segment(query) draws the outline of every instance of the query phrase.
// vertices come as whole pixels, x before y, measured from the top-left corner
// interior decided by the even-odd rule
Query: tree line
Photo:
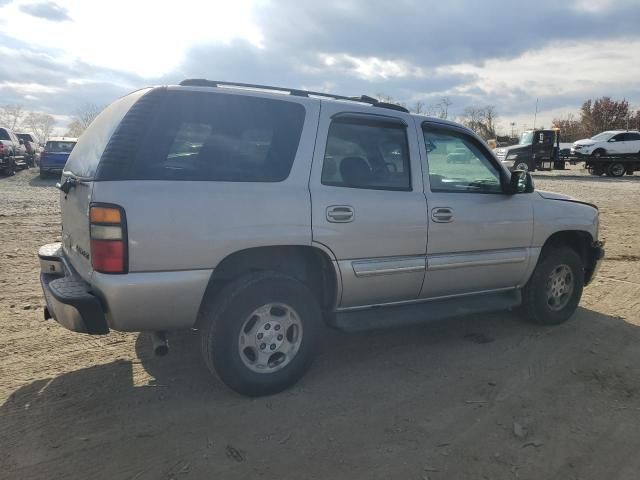
[[[472,130],[486,140],[496,138],[497,134],[497,111],[494,105],[486,105],[482,106],[472,106],[466,107],[461,115],[457,117],[458,121]],[[404,103],[395,101],[391,96],[384,94],[377,94],[376,97],[381,102],[397,104],[406,108],[413,113],[426,115],[442,119],[449,119],[450,113],[450,108],[453,104],[450,98],[445,96],[435,103],[431,104],[427,104],[422,101],[416,101],[409,107]]]
[[[560,128],[563,141],[568,142],[590,137],[605,130],[626,129],[640,129],[640,109],[634,111],[627,100],[613,100],[609,97],[605,96],[600,98],[585,101],[577,115],[569,114],[565,117],[553,119],[552,126]],[[28,131],[36,136],[41,143],[45,143],[53,131],[55,120],[53,116],[43,113],[26,111],[20,104],[0,106],[0,125],[16,131]],[[456,119],[486,140],[498,137],[497,126],[498,117],[496,107],[492,105],[476,106],[467,106]],[[422,101],[416,101],[409,107],[404,103],[395,101],[391,96],[380,93],[375,96],[382,102],[397,104],[409,109],[413,113],[422,114],[443,119],[451,118],[450,108],[453,104],[450,98],[445,96],[433,104],[428,104]],[[76,110],[64,136],[79,137],[104,107],[87,102]]]
[[[605,96],[594,100],[590,99],[583,103],[578,115],[570,114],[563,118],[554,119],[552,123],[554,127],[560,128],[563,141],[568,142],[591,137],[603,131],[610,130],[640,129],[640,109],[633,111],[630,107],[629,102],[624,99],[619,101],[613,100],[609,97]]]
[[[34,134],[39,143],[46,143],[54,127],[55,121],[53,116],[44,113],[25,110],[22,105],[16,104],[8,104],[0,108],[0,125],[19,133],[26,132]]]
[[[0,126],[8,128],[19,133],[26,132],[34,134],[40,144],[45,144],[52,134],[55,124],[55,119],[52,115],[44,113],[25,110],[23,106],[19,104],[8,104],[0,108]],[[64,136],[71,137],[79,137],[101,111],[105,108],[91,103],[87,102],[80,107],[75,112]]]

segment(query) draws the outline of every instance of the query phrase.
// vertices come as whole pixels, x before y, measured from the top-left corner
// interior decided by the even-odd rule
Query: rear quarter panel
[[[126,211],[129,246],[129,272],[143,272],[211,269],[231,253],[251,247],[278,245],[311,245],[311,203],[308,184],[320,108],[319,102],[299,99],[306,109],[305,121],[295,160],[289,177],[281,182],[158,181],[148,180],[94,182],[92,201],[118,204]]]

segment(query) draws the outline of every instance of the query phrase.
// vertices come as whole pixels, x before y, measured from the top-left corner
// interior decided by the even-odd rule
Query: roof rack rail
[[[182,86],[218,87],[221,86],[237,87],[242,88],[286,92],[293,96],[310,97],[310,96],[358,102],[372,105],[378,107],[409,113],[407,109],[400,105],[385,102],[381,102],[374,98],[364,95],[357,97],[351,97],[343,96],[322,92],[318,92],[299,89],[253,84],[224,81],[219,81],[203,79],[185,79],[178,84]]]

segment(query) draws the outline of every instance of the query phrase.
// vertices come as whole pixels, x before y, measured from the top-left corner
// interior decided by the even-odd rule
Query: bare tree
[[[17,104],[9,104],[2,107],[0,111],[0,123],[10,129],[14,131],[22,127],[22,124],[26,113],[21,105]]]
[[[447,119],[448,117],[448,111],[453,102],[448,98],[450,97],[442,97],[441,101],[435,106],[439,109],[439,112],[438,117],[442,119]]]
[[[74,117],[68,128],[66,136],[75,137],[79,137],[93,121],[96,117],[103,109],[104,107],[87,102],[75,111]]]
[[[420,101],[416,101],[413,106],[411,110],[413,113],[418,114],[422,114],[426,112],[426,106],[424,102]]]
[[[375,96],[376,99],[381,102],[386,103],[398,105],[406,108],[406,104],[397,101],[392,97],[388,95],[381,93],[377,93]]]
[[[54,126],[55,120],[51,115],[35,112],[31,112],[26,116],[25,123],[31,131],[38,139],[39,143],[46,143]]]
[[[461,120],[463,124],[474,131],[486,140],[496,137],[496,130],[497,116],[495,108],[493,105],[488,105],[483,107],[471,106],[465,109]]]

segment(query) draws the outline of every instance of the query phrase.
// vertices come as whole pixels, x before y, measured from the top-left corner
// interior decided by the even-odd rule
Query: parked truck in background
[[[565,160],[560,158],[560,130],[556,128],[552,129],[536,129],[523,132],[517,145],[495,149],[494,152],[503,165],[511,170],[521,170],[528,171],[561,169],[565,169]]]
[[[19,139],[11,129],[5,128],[0,128],[0,170],[7,176],[15,174],[16,168],[28,168],[26,160],[26,149],[23,140]]]
[[[33,134],[29,133],[17,133],[16,135],[19,139],[23,141],[26,150],[25,154],[25,158],[26,162],[29,167],[35,167],[39,157],[39,145],[35,138]]]

